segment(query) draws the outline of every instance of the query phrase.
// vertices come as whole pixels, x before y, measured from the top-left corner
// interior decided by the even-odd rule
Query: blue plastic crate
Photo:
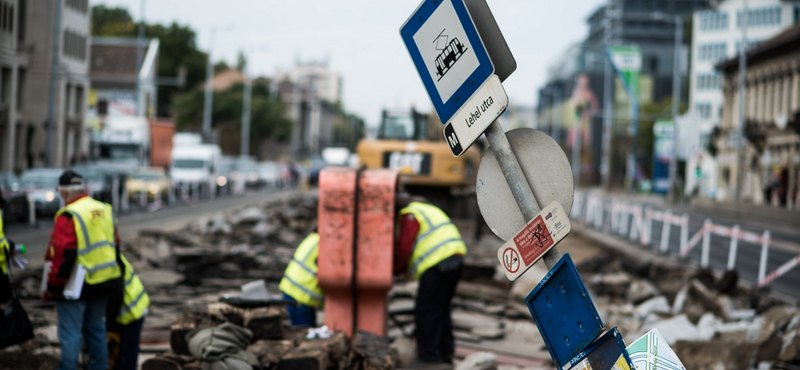
[[[568,363],[590,345],[603,331],[603,323],[581,278],[569,254],[565,254],[526,298],[526,302],[549,351],[555,363],[561,368]]]

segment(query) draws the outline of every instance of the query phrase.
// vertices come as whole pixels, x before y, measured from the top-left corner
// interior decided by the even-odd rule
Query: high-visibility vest
[[[111,206],[107,204],[88,197],[84,197],[68,205],[57,212],[55,218],[68,211],[73,217],[77,239],[77,263],[86,268],[85,284],[95,285],[121,277],[121,272],[116,259],[115,232],[114,219]]]
[[[295,299],[299,303],[318,308],[323,306],[324,298],[324,292],[319,288],[317,274],[318,269],[317,264],[317,260],[319,249],[319,234],[315,232],[311,232],[297,248],[285,271],[284,277],[281,280],[279,287],[281,291]]]
[[[4,235],[2,215],[2,211],[0,211],[0,270],[4,276],[8,273],[7,270],[8,262],[6,259],[6,255],[8,252],[10,256],[9,245]]]
[[[116,319],[121,324],[126,325],[139,319],[146,315],[149,306],[150,300],[139,277],[135,274],[131,265],[122,254],[121,259],[124,265],[125,271],[125,280],[123,298],[123,302],[121,306],[120,312]]]
[[[458,254],[465,255],[467,251],[464,243],[457,228],[443,211],[429,203],[413,202],[399,212],[399,218],[411,213],[418,222],[420,226],[413,249],[411,259],[408,264],[409,271],[415,279],[419,279],[425,271],[451,256]]]

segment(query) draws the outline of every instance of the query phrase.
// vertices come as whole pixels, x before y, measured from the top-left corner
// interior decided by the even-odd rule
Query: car
[[[53,215],[62,207],[63,201],[57,189],[59,177],[63,173],[63,169],[57,168],[35,168],[24,171],[20,177],[20,188],[27,193],[34,203],[34,207],[36,215],[48,216]]]
[[[162,199],[166,199],[171,188],[171,182],[163,168],[155,167],[141,167],[133,172],[127,180],[126,185],[128,192],[129,199],[142,201],[141,194],[146,192],[147,201],[154,201],[159,194]]]
[[[309,185],[317,185],[319,178],[319,174],[321,170],[331,165],[320,157],[313,157],[305,162],[304,169],[307,175]]]
[[[273,188],[278,188],[283,187],[284,183],[283,175],[285,171],[281,165],[276,162],[270,161],[264,161],[259,163],[258,167],[258,171],[261,184],[268,187]]]
[[[84,164],[86,165],[77,165],[70,168],[74,171],[84,177],[88,194],[93,198],[100,201],[108,203],[112,203],[112,179],[115,174],[112,170],[104,166]]]
[[[26,192],[21,190],[19,178],[13,172],[0,172],[0,190],[4,199],[7,203],[3,212],[3,221],[7,222],[16,221],[24,221],[28,216],[28,205],[26,196]]]

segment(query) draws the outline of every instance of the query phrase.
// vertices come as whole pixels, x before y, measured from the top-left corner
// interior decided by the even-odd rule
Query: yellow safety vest
[[[317,274],[318,269],[317,260],[319,249],[319,233],[313,232],[303,240],[296,250],[291,261],[289,262],[279,286],[280,290],[302,304],[318,308],[323,306],[324,298],[324,292],[319,288]]]
[[[68,205],[57,212],[56,218],[65,212],[69,212],[73,217],[77,239],[77,263],[86,268],[85,284],[95,285],[121,277],[121,272],[116,259],[116,255],[114,218],[111,206],[88,197],[84,197]]]
[[[125,280],[123,302],[119,314],[116,319],[121,324],[126,325],[141,318],[147,314],[147,310],[149,306],[150,300],[139,277],[135,274],[131,265],[122,254],[121,259],[124,265],[125,271]]]
[[[7,270],[8,262],[6,259],[6,253],[10,254],[9,245],[4,235],[3,228],[2,211],[0,211],[0,271],[2,271],[2,274],[5,275],[8,273]]]
[[[464,243],[457,228],[443,211],[432,205],[419,202],[413,202],[399,212],[400,217],[411,213],[419,223],[420,227],[416,239],[411,259],[408,265],[409,271],[414,278],[418,280],[426,270],[455,254],[465,255],[467,251]]]

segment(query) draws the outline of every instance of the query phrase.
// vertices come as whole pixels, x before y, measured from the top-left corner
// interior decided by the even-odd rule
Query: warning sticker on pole
[[[571,231],[571,225],[568,216],[559,203],[555,200],[546,207],[519,232],[505,243],[498,249],[497,256],[505,271],[506,277],[513,282],[534,264],[548,251],[562,240]]]

